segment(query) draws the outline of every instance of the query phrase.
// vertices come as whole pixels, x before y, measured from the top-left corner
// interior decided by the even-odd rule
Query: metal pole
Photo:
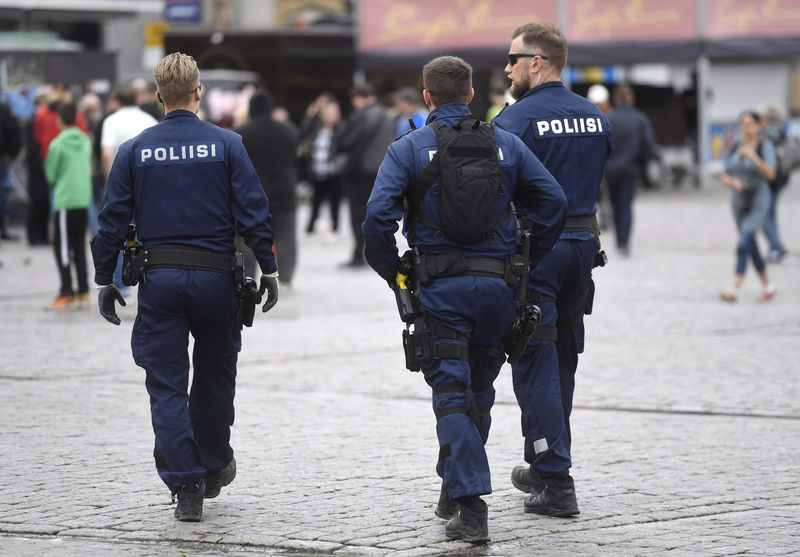
[[[706,0],[697,0],[696,7],[697,26],[701,45],[701,52],[696,64],[696,96],[697,116],[698,128],[697,132],[698,168],[698,186],[702,189],[706,189],[710,182],[709,170],[710,138],[709,129],[710,121],[707,103],[710,99],[711,90],[709,85],[710,73],[710,61],[705,53],[707,12]]]
[[[709,112],[707,104],[711,99],[711,90],[709,86],[710,68],[710,62],[707,56],[704,54],[697,59],[697,100],[698,122],[698,169],[699,187],[705,190],[710,183],[710,170],[709,166],[710,148],[710,133],[709,135],[710,123]]]

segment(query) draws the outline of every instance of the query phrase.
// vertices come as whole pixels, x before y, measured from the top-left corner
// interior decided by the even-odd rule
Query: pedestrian
[[[724,163],[724,171],[721,176],[722,184],[732,189],[732,208],[739,235],[736,250],[736,260],[734,277],[731,283],[720,295],[723,301],[737,302],[749,256],[752,260],[763,286],[759,302],[767,302],[775,296],[777,291],[766,271],[766,264],[760,253],[755,237],[757,230],[761,228],[769,212],[771,199],[769,182],[775,179],[777,160],[774,146],[771,141],[760,137],[760,116],[754,111],[744,111],[739,118],[740,138],[730,147]]]
[[[6,103],[0,101],[0,240],[17,240],[16,236],[9,232],[7,220],[9,210],[7,201],[8,197],[8,182],[11,162],[15,159],[21,149],[22,139],[19,122]]]
[[[342,133],[335,140],[339,154],[344,155],[345,161],[343,176],[344,188],[348,200],[351,228],[355,239],[351,258],[342,266],[355,268],[364,266],[362,224],[364,220],[366,203],[369,197],[382,159],[387,147],[395,138],[394,120],[389,110],[377,101],[377,97],[372,85],[367,84],[353,87],[350,92],[351,103],[354,109],[342,129]]]
[[[620,255],[630,256],[630,236],[633,219],[633,201],[637,183],[648,160],[653,156],[654,136],[651,124],[646,115],[635,107],[635,97],[632,88],[626,84],[619,84],[614,91],[614,107],[607,115],[613,131],[614,143],[614,150],[608,158],[605,169],[605,176],[612,208],[617,250]]]
[[[102,101],[97,94],[90,92],[81,97],[80,107],[86,116],[90,139],[93,147],[92,166],[92,184],[93,194],[89,209],[89,229],[91,237],[97,233],[97,218],[102,201],[105,179],[101,165],[101,157],[100,140],[102,123],[105,115],[103,109]]]
[[[308,154],[303,159],[307,168],[304,174],[310,179],[313,189],[311,214],[306,229],[307,234],[313,234],[323,201],[327,200],[330,206],[331,222],[331,230],[334,234],[338,231],[339,217],[339,209],[342,193],[341,174],[343,170],[340,157],[336,157],[336,147],[335,138],[342,131],[341,112],[338,102],[331,96],[319,108],[317,114],[319,125],[315,127],[304,146]]]
[[[399,89],[392,96],[393,105],[392,108],[395,114],[396,121],[395,128],[395,136],[398,137],[404,134],[411,129],[413,123],[413,128],[421,127],[425,124],[428,113],[426,109],[422,108],[422,101],[419,91],[412,87],[407,86]]]
[[[119,85],[113,90],[111,96],[112,100],[119,108],[107,116],[103,121],[100,132],[101,138],[101,157],[104,176],[107,180],[115,156],[121,144],[136,136],[142,131],[158,123],[154,117],[136,105],[136,93],[132,87],[125,85]]]
[[[411,342],[423,355],[411,357],[431,388],[439,447],[438,473],[442,478],[442,492],[434,514],[448,520],[444,531],[448,537],[476,543],[488,541],[488,508],[481,496],[492,492],[488,460],[484,448],[491,423],[489,415],[495,396],[493,383],[503,362],[501,338],[509,329],[515,316],[515,295],[506,272],[508,259],[518,244],[517,224],[510,206],[511,200],[533,227],[532,251],[539,257],[551,249],[562,226],[565,214],[565,198],[560,186],[516,136],[483,123],[469,113],[468,103],[473,99],[472,68],[460,58],[445,55],[428,62],[423,69],[423,97],[430,111],[427,125],[409,133],[391,144],[380,167],[363,224],[366,261],[392,287],[402,284],[403,274],[395,240],[399,219],[418,258],[413,270],[420,309]],[[468,134],[475,143],[445,151],[449,138]]]
[[[271,94],[266,90],[254,92],[249,102],[249,120],[234,131],[241,135],[243,144],[254,166],[270,202],[270,208],[272,216],[271,225],[275,235],[275,243],[281,270],[281,286],[289,286],[293,278],[297,257],[297,243],[296,220],[297,204],[295,190],[297,183],[297,154],[298,136],[296,132],[284,123],[277,121],[272,117],[273,103]],[[248,249],[245,256],[247,272],[255,277],[256,260]]]
[[[768,261],[775,263],[781,262],[787,251],[781,239],[777,221],[777,206],[779,194],[789,182],[789,175],[786,171],[776,167],[776,177],[769,182],[770,190],[770,205],[768,213],[762,225],[762,229],[769,243]],[[787,138],[781,116],[775,105],[768,104],[761,107],[758,112],[761,122],[763,138],[770,140],[776,149],[786,142]]]
[[[541,306],[541,323],[518,364],[512,367],[514,390],[522,412],[522,431],[525,438],[524,454],[528,467],[516,467],[511,474],[515,487],[531,494],[524,499],[524,511],[555,516],[571,516],[579,513],[573,480],[569,473],[571,463],[570,419],[578,357],[584,348],[584,313],[590,313],[594,289],[591,272],[602,259],[596,217],[596,203],[607,157],[612,150],[609,123],[604,113],[588,100],[566,89],[559,79],[567,60],[567,42],[558,28],[548,23],[530,23],[517,28],[513,33],[505,71],[511,81],[511,94],[518,101],[503,110],[492,122],[519,136],[562,186],[568,202],[567,218],[564,230],[554,248],[537,261],[530,277],[530,296]]]
[[[71,102],[61,102],[58,107],[58,124],[62,131],[50,142],[44,165],[47,180],[53,189],[54,231],[54,245],[55,257],[60,276],[60,295],[46,309],[56,310],[66,308],[74,303],[87,304],[89,300],[86,255],[86,233],[88,221],[88,210],[92,196],[91,166],[92,148],[90,138],[76,126],[76,105]],[[75,268],[78,290],[74,292],[71,274],[71,262]]]
[[[125,302],[111,281],[120,248],[126,240],[130,223],[135,219],[138,237],[145,255],[144,280],[138,289],[138,312],[130,341],[135,362],[145,370],[155,439],[154,457],[159,476],[177,499],[176,518],[182,521],[200,521],[204,498],[213,498],[235,478],[236,464],[230,442],[230,428],[233,422],[236,363],[241,344],[241,328],[236,315],[241,304],[234,278],[234,236],[236,228],[256,254],[262,273],[259,293],[270,292],[262,311],[268,311],[278,300],[277,266],[272,250],[273,234],[269,226],[269,202],[238,135],[202,121],[196,116],[202,93],[196,61],[184,53],[171,53],[153,67],[159,98],[165,109],[165,119],[120,146],[110,171],[104,204],[99,215],[100,230],[92,242],[100,314],[108,321],[119,326],[114,301]],[[189,372],[188,335],[194,336],[192,386],[187,392]]]

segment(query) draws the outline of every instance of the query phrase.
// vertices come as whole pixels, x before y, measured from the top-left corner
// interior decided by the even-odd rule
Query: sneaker
[[[173,499],[177,497],[177,505],[175,511],[175,516],[179,521],[190,522],[197,522],[201,520],[202,514],[203,501],[205,490],[205,483],[202,478],[199,482],[186,484],[173,494]]]
[[[88,306],[89,302],[89,296],[88,292],[84,292],[86,293],[81,293],[77,294],[72,297],[72,302],[84,307]]]
[[[445,520],[449,520],[457,516],[459,504],[450,498],[443,484],[442,483],[439,499],[435,509],[434,514],[438,517]]]
[[[215,472],[208,473],[205,478],[205,489],[204,498],[214,498],[218,496],[222,487],[231,484],[236,475],[236,462],[234,457],[232,460],[223,468]]]
[[[539,476],[537,472],[530,467],[518,466],[513,469],[511,476],[512,484],[518,489],[527,493],[532,493],[539,491],[543,488],[543,481]]]
[[[69,296],[61,295],[52,302],[45,307],[45,309],[50,310],[59,310],[64,309],[72,305],[73,301],[73,297]]]
[[[776,296],[777,290],[774,285],[770,284],[770,285],[766,286],[758,300],[759,303],[764,303],[768,302]]]
[[[570,517],[579,514],[573,480],[570,475],[563,479],[543,479],[543,488],[526,497],[524,504],[525,512],[557,517]]]
[[[724,301],[731,303],[735,303],[738,299],[738,291],[735,287],[730,287],[720,293],[720,298]]]
[[[459,505],[457,515],[445,524],[445,535],[451,539],[460,539],[463,541],[471,543],[484,543],[490,541],[488,530],[488,508],[485,502],[479,499],[480,509],[476,511],[471,510],[465,505]]]

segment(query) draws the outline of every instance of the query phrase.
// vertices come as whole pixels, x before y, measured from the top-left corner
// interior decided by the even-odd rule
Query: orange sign
[[[724,38],[766,36],[797,36],[800,32],[800,3],[796,0],[706,0],[707,18],[707,33],[710,38]]]
[[[511,2],[507,0],[363,0],[360,5],[360,47],[362,51],[402,48],[411,49],[494,47],[510,44],[512,31],[523,24],[535,21],[557,23],[557,0],[538,0],[534,2]]]
[[[698,35],[696,4],[695,0],[567,0],[567,39],[572,42],[584,42],[612,40],[616,41],[637,40],[661,40],[696,39]]]

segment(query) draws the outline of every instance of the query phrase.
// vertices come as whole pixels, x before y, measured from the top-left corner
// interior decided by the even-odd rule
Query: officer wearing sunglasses
[[[595,212],[606,159],[612,148],[608,119],[594,104],[565,88],[559,78],[567,59],[567,44],[563,35],[553,24],[532,22],[513,31],[505,72],[511,81],[510,93],[518,101],[505,108],[492,122],[499,127],[518,135],[563,187],[568,203],[568,216],[564,230],[554,248],[533,264],[529,285],[529,298],[542,308],[541,323],[520,362],[512,367],[514,389],[522,412],[522,428],[525,439],[524,457],[529,466],[514,468],[511,482],[519,489],[529,494],[524,501],[525,512],[564,517],[579,514],[573,480],[569,473],[571,465],[570,417],[578,355],[584,347],[583,315],[590,312],[593,292],[592,267],[601,260]]]

